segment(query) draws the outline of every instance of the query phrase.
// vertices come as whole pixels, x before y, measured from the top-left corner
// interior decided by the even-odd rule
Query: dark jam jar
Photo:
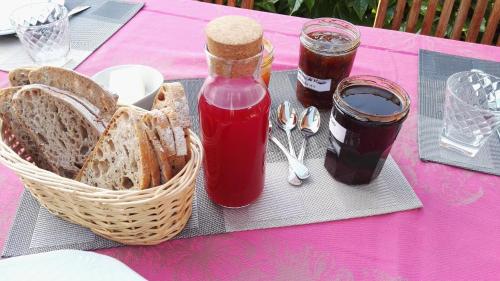
[[[383,78],[372,76],[352,76],[341,81],[338,86],[333,96],[333,106],[329,124],[329,142],[325,162],[325,167],[336,180],[350,185],[365,184],[369,183],[379,175],[392,146],[409,111],[410,105],[410,100],[405,90],[396,84]]]
[[[360,43],[360,34],[358,29],[352,24],[342,20],[331,18],[321,18],[307,21],[303,26],[300,38],[300,53],[296,95],[298,99],[305,107],[310,106],[315,106],[320,109],[330,109],[332,106],[332,96],[339,82],[343,79],[349,76],[355,57],[357,48]]]

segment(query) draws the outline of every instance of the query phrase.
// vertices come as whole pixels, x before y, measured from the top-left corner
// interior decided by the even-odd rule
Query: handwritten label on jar
[[[347,130],[337,122],[333,116],[330,116],[329,129],[331,133],[339,142],[344,143],[345,138]]]
[[[304,87],[311,89],[318,92],[326,92],[330,91],[331,85],[331,79],[322,79],[316,78],[309,76],[306,74],[300,69],[298,69],[298,71],[297,78]]]

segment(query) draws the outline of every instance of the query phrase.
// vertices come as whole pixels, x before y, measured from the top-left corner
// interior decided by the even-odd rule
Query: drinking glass
[[[491,134],[500,129],[500,78],[485,73],[479,70],[472,70],[453,74],[447,79],[444,112],[444,123],[440,140],[440,145],[449,149],[454,150],[470,157],[474,157]]]
[[[36,64],[63,65],[67,60],[67,56],[70,49],[70,36],[68,15],[68,11],[64,6],[54,3],[32,3],[20,7],[12,12],[10,20],[24,48]]]

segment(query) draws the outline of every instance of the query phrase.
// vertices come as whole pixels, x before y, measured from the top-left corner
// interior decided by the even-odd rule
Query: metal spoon
[[[297,177],[301,179],[305,179],[309,177],[310,175],[309,169],[299,161],[296,157],[292,156],[284,146],[273,136],[272,135],[272,125],[270,121],[269,122],[269,139],[273,141],[281,150],[285,155],[287,158],[289,165],[289,167]]]
[[[283,101],[278,107],[277,118],[281,128],[286,132],[290,154],[296,158],[296,154],[293,145],[291,141],[291,131],[296,127],[297,119],[296,111],[288,101]],[[289,168],[288,182],[293,185],[300,185],[301,183],[297,178],[291,168]]]
[[[319,131],[320,125],[320,114],[317,108],[312,105],[304,110],[301,114],[299,118],[299,128],[302,133],[304,138],[302,144],[299,154],[298,159],[300,161],[303,163],[308,138],[315,134]]]
[[[299,120],[298,126],[302,133],[304,138],[299,154],[298,159],[301,163],[304,163],[303,159],[305,154],[306,146],[308,138],[318,132],[320,125],[320,116],[319,112],[316,107],[312,106],[302,111],[300,115]],[[302,181],[295,175],[289,175],[288,181],[290,184],[298,186],[302,184]]]

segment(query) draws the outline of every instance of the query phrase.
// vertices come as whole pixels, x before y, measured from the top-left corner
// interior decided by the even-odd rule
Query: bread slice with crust
[[[174,138],[176,154],[168,158],[173,170],[175,176],[185,165],[191,157],[190,136],[189,129],[191,125],[189,117],[189,108],[185,93],[182,84],[178,82],[172,83],[164,83],[155,97],[153,104],[153,109],[159,109],[162,113],[168,117],[170,125]]]
[[[32,132],[31,139],[36,145],[37,149],[41,151],[48,157],[48,161],[56,168],[56,172],[60,175],[72,178],[81,168],[86,157],[90,152],[104,130],[107,122],[102,121],[92,104],[78,98],[67,92],[43,85],[31,84],[21,88],[12,96],[12,113],[17,121],[24,128]]]
[[[145,189],[160,182],[160,170],[157,162],[156,157],[142,124],[142,120],[143,112],[137,110],[130,107],[124,107],[117,110],[105,132],[102,135],[91,153],[86,160],[82,168],[75,178],[77,180],[91,185],[109,189],[115,189],[119,190],[132,188]]]
[[[73,71],[62,68],[46,66],[29,71],[29,80],[31,84],[43,84],[73,93],[75,95],[87,100],[90,103],[96,106],[99,111],[98,115],[102,117],[105,121],[109,121],[113,115],[117,108],[117,102],[118,96],[112,94],[105,90],[99,85],[89,78]]]
[[[22,86],[30,84],[29,77],[28,77],[30,72],[36,68],[32,68],[26,67],[24,68],[18,68],[13,70],[9,72],[9,77],[8,75],[9,81],[11,86]]]
[[[167,117],[162,118],[161,113],[156,110],[145,114],[144,115],[141,120],[149,140],[154,150],[161,174],[161,183],[165,183],[174,176],[173,169],[170,164],[169,158],[175,155],[175,146],[173,138],[173,134],[170,128],[170,125]],[[159,118],[156,116],[160,115]]]
[[[15,114],[13,114],[12,99],[14,95],[22,87],[9,87],[11,88],[0,89],[0,118],[2,118],[3,124],[2,122],[3,137],[7,137],[7,143],[12,136],[16,139],[10,141],[15,147],[10,146],[21,156],[29,156],[28,160],[32,161],[36,165],[41,168],[49,171],[56,172],[57,168],[49,161],[49,157],[42,151],[34,141],[35,137],[31,130],[18,121]],[[4,133],[8,132],[9,136]]]
[[[12,109],[12,99],[14,95],[17,91],[21,89],[21,87],[10,87],[8,88],[0,89],[0,115],[3,121],[8,121],[6,122],[11,123],[15,122]],[[17,127],[16,124],[9,124],[15,127]]]
[[[189,108],[187,100],[184,89],[181,83],[177,82],[172,82],[170,83],[164,83],[160,88],[154,99],[152,109],[164,109],[162,108],[170,109],[171,111],[176,113],[176,120],[179,126],[186,128],[189,128],[191,125],[189,114]]]

